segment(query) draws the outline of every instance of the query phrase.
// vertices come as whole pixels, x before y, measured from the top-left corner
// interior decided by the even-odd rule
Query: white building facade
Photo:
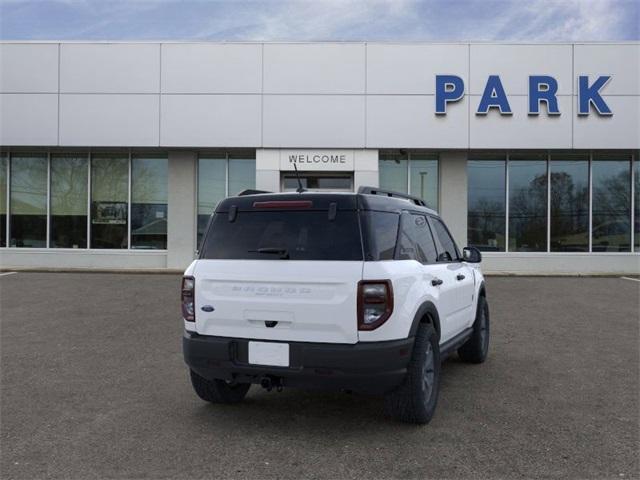
[[[444,217],[459,245],[476,245],[484,252],[484,267],[488,272],[570,274],[638,274],[640,270],[640,43],[511,44],[333,43],[38,43],[0,42],[0,268],[184,269],[194,257],[205,222],[219,200],[247,188],[275,191],[295,189],[294,162],[307,189],[354,191],[365,184],[421,196]]]

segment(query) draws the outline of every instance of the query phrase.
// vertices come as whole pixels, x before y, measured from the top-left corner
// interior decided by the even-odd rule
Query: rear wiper
[[[279,254],[281,259],[289,259],[290,257],[288,252],[286,248],[272,247],[263,247],[265,248],[260,248],[256,250],[250,250],[247,252],[254,253],[277,254]]]

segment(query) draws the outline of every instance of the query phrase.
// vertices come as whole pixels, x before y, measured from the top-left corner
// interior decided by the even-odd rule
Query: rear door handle
[[[460,281],[465,279],[466,278],[465,275],[461,274],[458,274],[456,277],[457,280]]]
[[[438,286],[442,284],[443,282],[443,280],[436,278],[431,281],[432,286]]]

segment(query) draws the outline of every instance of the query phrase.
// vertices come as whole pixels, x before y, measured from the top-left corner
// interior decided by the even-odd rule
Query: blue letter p
[[[446,115],[446,103],[459,101],[464,96],[464,82],[462,78],[454,75],[436,75],[436,91],[435,95],[436,107],[436,115]]]

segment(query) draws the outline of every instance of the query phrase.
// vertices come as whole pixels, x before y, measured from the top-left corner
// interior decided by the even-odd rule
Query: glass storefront
[[[484,156],[480,155],[471,156],[467,166],[468,182],[468,243],[486,251],[505,251],[506,179],[506,160],[504,155],[497,154]]]
[[[87,218],[88,160],[86,155],[70,155],[55,155],[51,156],[50,189],[50,248],[87,248]]]
[[[515,155],[510,159],[508,172],[509,192],[509,216],[508,231],[509,251],[546,251],[547,247],[546,225],[547,221],[547,168],[546,155],[529,154]]]
[[[484,251],[547,252],[631,252],[631,213],[634,204],[634,232],[638,232],[640,203],[638,199],[639,163],[631,153],[573,152],[475,153],[471,152],[468,163],[468,243]],[[640,249],[639,234],[635,233],[635,252]],[[634,171],[634,199],[632,203],[632,171]],[[509,245],[504,245],[505,230]]]
[[[198,172],[197,185],[198,189],[197,210],[197,245],[199,246],[208,221],[218,202],[228,196],[237,194],[246,189],[255,189],[255,150],[246,152],[222,152],[211,154],[201,154],[198,160]]]
[[[155,155],[150,157],[134,156],[131,163],[131,248],[142,249],[167,249],[168,177],[168,160],[166,156]]]
[[[10,246],[30,248],[46,247],[47,223],[47,193],[48,163],[46,155],[30,154],[11,155],[10,176]]]
[[[118,151],[110,153],[61,152],[32,154],[28,153],[0,154],[0,246],[24,248],[114,249],[167,249],[168,181],[168,159],[166,153],[141,156]]]
[[[6,231],[7,223],[7,195],[8,161],[8,156],[4,154],[0,154],[0,247],[6,247],[7,229]]]
[[[391,151],[381,151],[379,155],[379,178],[380,188],[413,195],[424,200],[429,208],[438,210],[438,158],[435,154],[419,152]]]
[[[589,250],[589,188],[588,184],[589,172],[588,155],[580,154],[552,155],[550,165],[550,250],[564,252],[585,252]]]
[[[128,241],[127,237],[128,229],[128,194],[129,160],[127,156],[109,155],[96,155],[91,157],[91,248],[110,249],[128,249]]]

